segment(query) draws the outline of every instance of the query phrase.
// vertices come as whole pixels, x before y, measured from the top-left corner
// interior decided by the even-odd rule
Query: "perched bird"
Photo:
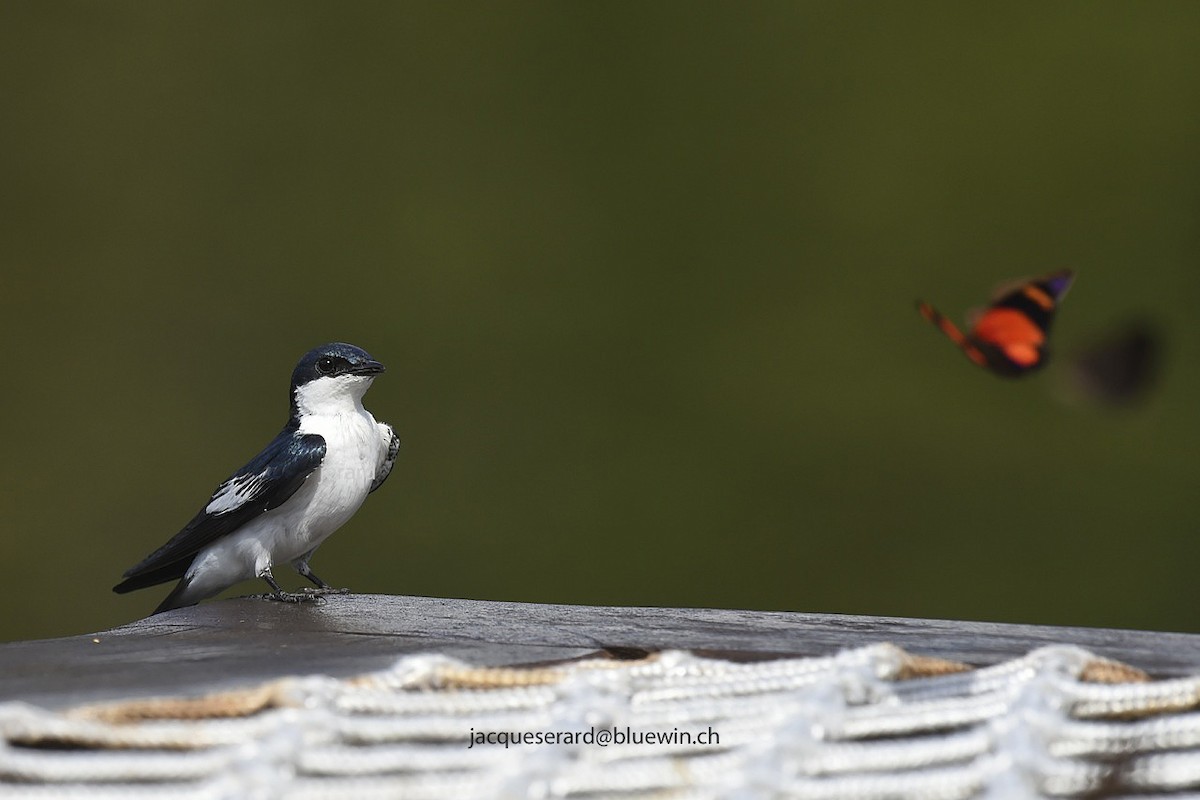
[[[918,301],[917,308],[924,317],[936,326],[976,364],[1004,377],[1020,377],[1043,366],[1047,358],[1046,340],[1058,305],[1071,285],[1074,278],[1072,270],[1063,270],[1045,277],[1021,282],[1001,289],[991,304],[970,323],[970,333],[965,334],[947,318],[927,303]]]
[[[333,342],[316,348],[303,355],[291,375],[290,417],[283,429],[256,457],[218,486],[207,503],[179,533],[128,571],[113,591],[122,593],[178,579],[179,583],[153,613],[198,603],[243,580],[260,577],[269,584],[276,599],[296,602],[321,593],[337,592],[312,572],[308,564],[316,548],[356,512],[367,496],[382,484],[391,470],[400,442],[389,425],[377,422],[361,403],[364,394],[385,367],[357,346]],[[318,588],[302,594],[286,594],[274,580],[272,566],[288,562]]]

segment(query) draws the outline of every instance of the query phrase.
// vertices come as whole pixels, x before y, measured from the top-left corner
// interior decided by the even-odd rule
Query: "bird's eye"
[[[327,356],[319,359],[316,364],[317,371],[322,374],[327,375],[333,372],[335,367],[335,362],[333,358]]]

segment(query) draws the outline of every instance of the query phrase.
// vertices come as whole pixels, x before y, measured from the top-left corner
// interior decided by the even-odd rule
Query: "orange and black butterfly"
[[[969,333],[964,334],[955,324],[928,304],[919,301],[917,305],[919,312],[964,351],[968,358],[980,366],[1006,377],[1019,377],[1042,367],[1047,359],[1046,340],[1057,306],[1071,285],[1074,276],[1072,270],[1064,270],[1042,278],[1022,282],[1014,287],[1010,285],[971,323]]]

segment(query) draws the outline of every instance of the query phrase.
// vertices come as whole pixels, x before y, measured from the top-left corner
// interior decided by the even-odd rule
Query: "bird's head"
[[[291,375],[292,415],[325,414],[338,413],[358,405],[375,377],[385,371],[385,367],[360,348],[346,343],[329,343],[310,350],[300,359]]]

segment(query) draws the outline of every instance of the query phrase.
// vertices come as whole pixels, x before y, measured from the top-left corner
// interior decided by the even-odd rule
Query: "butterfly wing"
[[[1110,329],[1102,337],[1068,359],[1067,379],[1074,396],[1097,405],[1113,408],[1134,406],[1146,398],[1156,384],[1161,368],[1164,338],[1157,326],[1147,320],[1134,320]]]
[[[985,355],[951,320],[927,303],[918,300],[917,305],[919,313],[926,319],[934,325],[957,346],[961,348],[970,360],[982,366],[987,366],[987,359]]]
[[[980,317],[968,335],[988,357],[988,366],[998,374],[1010,377],[1018,377],[1044,366],[1047,356],[1046,341],[1059,303],[1069,289],[1074,278],[1073,271],[1064,270],[1048,276],[1019,284],[995,300]]]
[[[1064,270],[1045,277],[1008,286],[1005,292],[973,320],[969,334],[964,334],[944,316],[927,304],[918,302],[919,311],[962,349],[973,362],[1005,377],[1020,377],[1042,366],[1046,359],[1045,342],[1058,303],[1069,288],[1074,277],[1072,271]]]

